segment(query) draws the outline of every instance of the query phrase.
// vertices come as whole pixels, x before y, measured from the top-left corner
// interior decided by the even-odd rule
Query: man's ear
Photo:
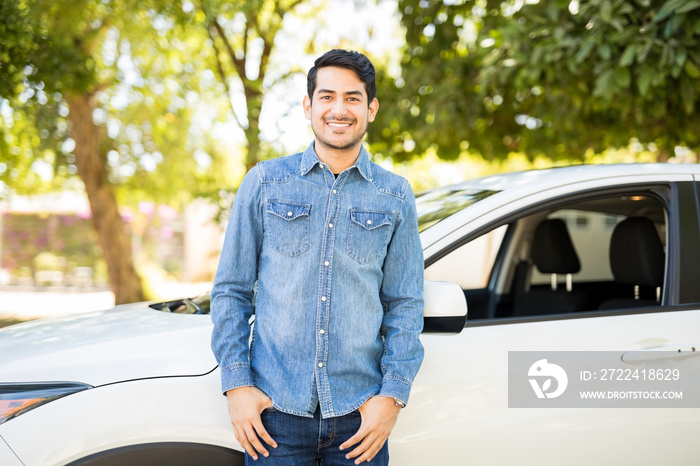
[[[309,120],[311,120],[311,100],[308,95],[305,95],[303,99],[303,105],[305,117]]]
[[[369,122],[373,122],[375,118],[379,108],[379,103],[378,101],[375,97],[370,104],[369,107],[369,113],[368,120]]]

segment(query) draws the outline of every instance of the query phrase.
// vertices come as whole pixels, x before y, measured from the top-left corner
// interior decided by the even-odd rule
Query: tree
[[[507,156],[510,152],[523,152],[532,158],[543,153],[554,159],[580,159],[586,151],[625,146],[632,140],[656,147],[662,161],[672,155],[675,146],[684,145],[697,151],[700,147],[698,102],[700,91],[700,2],[693,0],[668,0],[660,3],[647,0],[593,0],[586,2],[563,0],[543,0],[539,2],[468,2],[453,4],[407,0],[400,2],[407,41],[401,78],[383,80],[402,107],[396,111],[384,113],[385,128],[382,135],[392,141],[383,150],[402,159],[435,147],[442,158],[453,158],[468,147],[488,158]]]
[[[118,207],[120,203],[149,198],[164,202],[183,201],[199,196],[218,198],[222,188],[232,185],[226,159],[235,148],[221,146],[210,134],[232,115],[244,134],[245,168],[270,155],[271,149],[260,144],[260,121],[264,91],[298,70],[270,73],[270,60],[285,17],[303,2],[299,0],[280,1],[255,0],[234,3],[209,0],[186,2],[117,0],[108,2],[92,0],[32,0],[24,2],[1,0],[3,17],[12,19],[12,24],[2,23],[3,48],[0,58],[0,106],[4,96],[14,112],[10,122],[0,126],[2,140],[3,162],[0,166],[0,178],[19,193],[60,188],[77,173],[84,185],[93,213],[93,221],[108,268],[110,281],[117,303],[136,301],[144,297]],[[49,180],[37,175],[37,167],[50,168],[53,173]]]
[[[82,182],[91,207],[93,224],[107,266],[110,283],[117,303],[137,301],[144,297],[140,278],[135,269],[131,245],[117,206],[128,196],[171,201],[186,194],[207,191],[211,183],[222,176],[216,149],[208,142],[197,147],[191,129],[195,113],[204,93],[197,68],[185,64],[186,58],[195,62],[201,41],[177,27],[182,10],[168,10],[169,2],[138,2],[130,0],[104,2],[91,0],[61,1],[37,0],[17,3],[3,0],[2,8],[12,13],[27,27],[5,28],[7,43],[14,48],[0,55],[0,70],[8,70],[7,74],[0,73],[0,96],[10,99],[13,115],[5,129],[1,178],[17,192],[31,193],[41,189],[60,189],[76,172]],[[37,175],[37,167],[48,167],[53,173],[46,180]]]
[[[2,86],[2,92],[16,92],[17,75],[24,72],[24,78],[34,96],[37,88],[48,102],[50,96],[54,100],[62,100],[67,105],[70,137],[74,143],[72,154],[91,206],[93,223],[108,269],[109,280],[117,303],[143,300],[142,284],[133,264],[130,243],[120,216],[113,188],[107,177],[106,160],[103,144],[104,134],[92,119],[97,108],[96,95],[106,83],[98,74],[95,57],[106,33],[113,23],[125,19],[118,14],[134,6],[127,1],[116,4],[81,0],[68,2],[62,1],[52,2],[37,0],[32,2],[23,2],[16,8],[31,29],[32,44],[26,47],[25,64],[19,56],[8,57],[7,67],[14,71],[10,86]]]
[[[202,0],[198,5],[202,14],[194,16],[207,31],[214,53],[212,67],[223,84],[231,103],[231,111],[234,119],[244,134],[246,147],[245,166],[247,170],[251,168],[260,160],[270,155],[261,147],[260,136],[260,119],[265,91],[276,83],[270,81],[269,72],[270,59],[275,47],[275,40],[283,25],[284,17],[295,10],[304,0],[251,0],[235,4],[224,2]],[[244,111],[238,111],[233,103],[233,96],[237,89],[241,89],[244,100]],[[292,69],[275,80],[282,80],[299,70]]]

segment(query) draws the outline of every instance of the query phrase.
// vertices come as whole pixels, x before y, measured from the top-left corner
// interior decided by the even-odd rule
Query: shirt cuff
[[[222,393],[224,394],[229,390],[245,386],[254,386],[252,373],[248,364],[241,363],[239,364],[235,364],[221,369],[221,383]]]
[[[387,376],[385,376],[383,380],[381,389],[378,395],[397,399],[405,403],[408,403],[409,396],[411,388],[411,382],[402,378]]]

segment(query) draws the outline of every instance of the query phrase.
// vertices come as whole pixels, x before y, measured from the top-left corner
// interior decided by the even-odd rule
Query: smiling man
[[[310,466],[350,465],[372,460],[372,464],[388,464],[388,439],[401,409],[407,403],[411,386],[424,356],[419,337],[422,327],[423,255],[418,233],[414,195],[407,181],[372,162],[361,141],[378,110],[374,67],[362,53],[333,49],[317,59],[307,78],[308,93],[303,103],[306,118],[310,120],[316,140],[302,153],[259,163],[245,176],[234,202],[212,294],[213,350],[221,369],[222,389],[226,396],[235,436],[246,451],[246,464]]]

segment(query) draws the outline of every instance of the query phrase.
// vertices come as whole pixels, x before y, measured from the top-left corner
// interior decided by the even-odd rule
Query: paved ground
[[[0,292],[0,319],[9,320],[26,320],[72,313],[86,312],[111,308],[114,304],[114,297],[111,291],[83,292],[66,290],[60,291],[15,291],[5,287]],[[171,282],[158,285],[154,291],[160,299],[165,300],[196,296],[210,289],[211,283],[179,283]]]

